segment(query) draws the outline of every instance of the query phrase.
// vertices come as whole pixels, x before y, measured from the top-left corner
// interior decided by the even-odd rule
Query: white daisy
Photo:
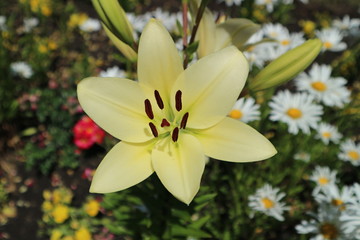
[[[338,19],[336,19],[332,22],[332,26],[338,29],[344,33],[346,36],[348,32],[351,33],[355,32],[356,30],[358,33],[360,25],[360,20],[359,18],[355,18],[351,19],[348,14],[345,16],[344,16],[342,20]]]
[[[264,34],[264,36],[277,40],[281,40],[279,39],[284,35],[288,35],[289,33],[288,29],[284,26],[279,23],[274,24],[270,23],[269,23],[262,25],[262,30]]]
[[[33,17],[34,18],[28,18],[23,20],[24,24],[24,32],[28,32],[27,33],[29,32],[35,27],[39,24],[39,20],[38,19]]]
[[[0,16],[0,29],[1,31],[5,31],[7,29],[6,24],[6,17],[4,16]]]
[[[279,193],[280,189],[276,188],[274,188],[268,184],[266,184],[261,188],[256,190],[256,194],[249,196],[249,207],[256,211],[262,212],[267,215],[275,218],[280,221],[284,221],[284,217],[282,216],[284,211],[289,210],[289,207],[286,207],[284,203],[280,202],[281,200],[285,195],[284,193],[280,192]]]
[[[318,126],[317,131],[317,135],[315,136],[317,139],[321,139],[326,145],[331,141],[334,143],[338,143],[342,136],[343,135],[339,133],[337,128],[336,127],[326,123],[320,123]]]
[[[268,52],[269,52],[268,48],[270,47],[268,43],[258,43],[260,42],[264,39],[264,35],[263,31],[260,30],[254,34],[250,37],[245,45],[246,45],[250,46],[243,52],[249,63],[249,64],[251,68],[254,64],[255,65],[260,68],[264,68],[262,67],[264,66],[266,61],[270,60]]]
[[[318,194],[320,191],[330,185],[334,185],[336,181],[336,177],[337,171],[333,170],[332,172],[329,167],[326,167],[316,166],[315,169],[309,179],[315,182],[317,186],[315,188],[313,192],[314,195]]]
[[[268,12],[273,12],[274,7],[275,6],[273,5],[278,3],[278,0],[256,0],[255,3],[257,5],[265,5],[266,8]]]
[[[331,75],[332,68],[328,65],[321,65],[314,63],[308,74],[304,72],[299,74],[295,79],[295,84],[300,91],[306,91],[316,99],[322,102],[327,106],[332,106],[343,107],[344,104],[350,102],[350,91],[345,87],[347,80],[341,77],[332,78]]]
[[[107,68],[105,71],[101,71],[99,75],[101,77],[111,77],[126,78],[126,72],[118,67],[117,66],[113,66],[115,67]]]
[[[354,166],[360,166],[360,144],[355,144],[355,142],[349,139],[342,143],[341,143],[340,147],[341,153],[338,154],[338,157],[342,160],[346,161],[350,161]]]
[[[91,18],[89,18],[83,22],[79,27],[82,31],[87,32],[92,32],[99,31],[101,28],[101,24],[99,20]]]
[[[297,160],[305,162],[309,162],[311,158],[311,155],[309,153],[302,151],[300,152],[296,152],[298,153],[294,154],[294,159]]]
[[[338,29],[334,28],[329,28],[327,29],[323,29],[320,31],[316,30],[316,36],[323,42],[323,46],[322,51],[335,51],[333,52],[341,51],[345,50],[347,47],[346,43],[342,42],[343,36],[343,35]]]
[[[351,188],[352,193],[353,197],[350,202],[347,206],[346,210],[340,218],[344,222],[345,232],[354,239],[360,240],[360,185],[359,183],[355,183]]]
[[[235,5],[239,6],[241,4],[242,0],[218,0],[219,4],[221,2],[225,2],[225,4],[229,7],[233,6],[231,5]]]
[[[17,62],[15,62],[10,64],[10,67],[11,69],[15,74],[27,79],[31,77],[33,75],[33,71],[30,65],[25,62],[21,61]]]
[[[247,123],[251,121],[258,120],[260,119],[260,110],[259,112],[260,105],[256,104],[255,100],[253,98],[249,97],[250,98],[242,98],[236,101],[236,102],[229,114],[229,117],[240,120],[243,122]]]
[[[275,121],[279,121],[283,122],[287,124],[289,133],[296,134],[301,130],[306,134],[310,134],[310,128],[317,128],[317,122],[321,119],[320,116],[322,115],[323,111],[322,107],[313,103],[313,97],[305,93],[298,93],[292,94],[287,90],[276,93],[278,94],[274,96],[269,104],[271,108],[270,116],[270,120]]]
[[[302,221],[301,224],[297,225],[295,228],[299,234],[313,234],[316,235],[308,240],[348,240],[347,236],[344,231],[344,227],[343,222],[339,219],[340,213],[336,208],[333,208],[326,205],[321,205],[317,214],[311,214],[316,219],[312,219],[309,221]]]
[[[352,200],[352,192],[350,187],[346,186],[345,186],[340,190],[338,186],[334,184],[327,184],[326,186],[322,188],[320,192],[314,195],[315,200],[319,203],[326,203],[337,208],[341,211],[342,211],[346,210],[347,206]]]

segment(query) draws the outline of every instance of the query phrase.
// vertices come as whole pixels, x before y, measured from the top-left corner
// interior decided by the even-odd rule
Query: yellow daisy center
[[[359,153],[358,153],[355,151],[349,151],[348,154],[349,157],[354,160],[359,160],[360,156]]]
[[[290,41],[288,40],[284,40],[280,42],[282,43],[281,44],[286,46],[290,44]]]
[[[324,84],[324,83],[320,81],[315,81],[317,82],[313,82],[311,85],[315,90],[320,91],[325,91],[327,88],[326,84]]]
[[[318,179],[318,183],[321,185],[325,185],[330,181],[325,177],[321,177]]]
[[[296,108],[291,108],[286,112],[287,114],[287,116],[288,114],[291,118],[296,119],[300,118],[302,116],[302,112],[298,109]]]
[[[323,132],[322,135],[324,138],[330,138],[331,137],[331,133],[329,132]]]
[[[240,110],[236,109],[233,109],[229,114],[230,117],[236,119],[241,119],[243,115],[243,114]]]
[[[338,235],[338,231],[335,225],[331,223],[325,223],[320,226],[320,233],[323,235],[324,239],[330,240],[335,239],[336,239]]]
[[[261,201],[265,208],[268,209],[272,208],[274,206],[274,202],[268,198],[262,198]]]
[[[331,42],[327,41],[325,42],[323,43],[325,44],[323,44],[326,49],[328,49],[332,47],[333,45]]]

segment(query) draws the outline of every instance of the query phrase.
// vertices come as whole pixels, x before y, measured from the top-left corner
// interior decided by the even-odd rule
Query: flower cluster
[[[80,149],[88,149],[95,144],[95,143],[100,144],[102,143],[105,136],[105,132],[100,128],[99,128],[93,120],[86,116],[84,116],[76,123],[73,129],[74,137],[74,144]]]

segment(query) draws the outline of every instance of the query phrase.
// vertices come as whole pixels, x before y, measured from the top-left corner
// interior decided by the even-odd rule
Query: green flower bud
[[[132,26],[128,20],[125,12],[118,2],[118,0],[91,0],[100,18],[103,23],[117,38],[126,43],[131,45],[134,41],[133,32]]]
[[[249,83],[249,87],[251,91],[258,91],[262,90],[282,84],[296,76],[299,73],[308,67],[318,55],[321,50],[322,46],[322,42],[318,39],[313,39],[307,41],[301,45],[285,53],[278,58],[272,62],[256,75],[254,79]]]

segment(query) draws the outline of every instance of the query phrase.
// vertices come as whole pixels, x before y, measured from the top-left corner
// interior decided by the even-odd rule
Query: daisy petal
[[[205,157],[199,142],[195,137],[185,134],[181,134],[177,143],[166,141],[157,144],[157,147],[152,152],[152,156],[153,168],[164,186],[166,187],[168,191],[181,201],[187,204],[191,202],[195,195],[199,191],[201,177],[203,173],[205,165]]]
[[[263,160],[271,157],[277,152],[271,142],[253,128],[239,121],[227,117],[216,125],[208,129],[200,131],[196,136],[201,143],[202,143],[205,155],[221,160],[236,162],[247,162]]]
[[[118,191],[128,188],[139,183],[150,176],[154,172],[151,163],[151,152],[149,149],[149,145],[145,143],[137,144],[133,144],[124,142],[120,142],[114,147],[108,153],[102,161],[96,171],[91,184],[90,192],[97,193],[106,193]]]
[[[148,127],[148,119],[145,113],[143,92],[138,83],[127,79],[115,78],[97,78],[93,77],[82,80],[78,85],[77,89],[79,102],[86,113],[101,127],[110,134],[119,139],[125,140],[129,142],[145,142],[153,137]]]
[[[202,129],[210,127],[222,120],[227,113],[231,110],[245,83],[249,70],[247,61],[241,52],[236,48],[232,46],[216,52],[201,59],[184,71],[184,72],[177,80],[172,90],[174,96],[179,89],[182,93],[183,112],[191,112],[187,126],[191,128]],[[172,106],[175,106],[175,99],[172,98]]]
[[[179,75],[183,70],[181,59],[174,43],[170,35],[163,25],[159,22],[157,20],[151,19],[145,28],[140,38],[138,56],[138,77],[140,82],[159,91],[160,95],[169,99],[169,95],[171,87]]]

